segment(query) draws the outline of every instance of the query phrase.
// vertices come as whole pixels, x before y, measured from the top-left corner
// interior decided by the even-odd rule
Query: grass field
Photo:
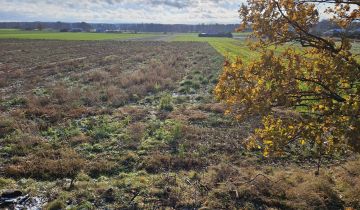
[[[231,59],[235,59],[237,55],[241,57],[245,60],[247,60],[251,57],[255,55],[255,53],[248,48],[245,41],[243,40],[239,40],[230,38],[226,38],[198,37],[198,34],[188,33],[190,34],[181,34],[175,35],[172,40],[172,41],[193,42],[207,42],[218,51],[222,55]]]
[[[24,31],[13,29],[2,29],[0,32],[0,39],[32,39],[55,40],[113,40],[122,39],[139,38],[150,37],[154,34],[130,34],[124,33],[120,34],[110,33],[68,33],[55,32],[37,31]]]
[[[257,57],[258,53],[248,48],[246,38],[251,34],[247,33],[234,33],[234,38],[216,38],[198,37],[198,34],[192,33],[188,33],[186,34],[177,34],[172,37],[171,41],[192,42],[207,42],[221,54],[226,57],[232,60],[236,59],[236,57],[240,57],[244,61],[248,61]],[[357,58],[360,62],[360,42],[352,42],[352,52],[357,55]],[[275,50],[280,53],[284,51],[285,47],[281,46]],[[301,50],[299,47],[299,51]],[[241,37],[241,39],[238,38]]]

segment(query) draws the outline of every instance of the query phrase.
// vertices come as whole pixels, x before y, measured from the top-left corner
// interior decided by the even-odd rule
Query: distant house
[[[197,36],[202,37],[224,37],[233,38],[233,37],[232,33],[228,32],[230,33],[201,33]]]
[[[82,32],[84,31],[80,28],[74,28],[70,29],[70,32]]]

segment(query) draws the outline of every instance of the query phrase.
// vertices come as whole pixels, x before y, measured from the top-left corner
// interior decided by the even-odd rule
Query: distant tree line
[[[198,24],[194,25],[182,24],[158,24],[148,23],[126,24],[111,24],[89,23],[83,22],[71,23],[61,22],[0,22],[0,28],[15,28],[25,30],[38,30],[51,29],[65,32],[80,29],[87,32],[92,31],[96,32],[117,31],[145,32],[152,32],[175,33],[186,33],[190,32],[199,33],[211,33],[209,34],[234,32],[239,26],[239,24]],[[321,20],[316,26],[312,28],[312,32],[319,35],[325,32],[330,30],[339,28],[340,27],[330,20]],[[355,22],[347,29],[351,30],[360,29],[360,22]],[[250,26],[246,31],[251,32]]]
[[[15,28],[25,30],[48,29],[52,29],[60,31],[70,31],[75,28],[77,29],[81,29],[84,31],[95,31],[99,32],[112,31],[118,31],[147,32],[161,32],[170,33],[174,32],[183,33],[192,32],[201,33],[199,32],[210,33],[233,32],[238,28],[239,24],[199,24],[195,25],[179,24],[149,24],[145,23],[137,24],[97,24],[81,22],[77,23],[53,22],[0,22],[0,28]]]
[[[312,28],[311,32],[317,35],[320,35],[327,31],[335,29],[340,29],[340,28],[337,24],[332,21],[328,20],[321,20],[316,26]],[[357,30],[355,29],[360,29],[360,22],[353,22],[347,29],[348,31]]]

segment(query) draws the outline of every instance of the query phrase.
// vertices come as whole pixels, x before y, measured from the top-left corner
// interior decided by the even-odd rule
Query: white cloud
[[[240,5],[245,0],[79,0],[75,1],[69,0],[0,0],[0,21],[72,21],[100,22],[123,23],[215,23],[239,23],[237,11]]]

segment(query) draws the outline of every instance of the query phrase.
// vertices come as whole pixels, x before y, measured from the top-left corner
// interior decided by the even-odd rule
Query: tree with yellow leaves
[[[351,48],[351,40],[347,38],[345,34],[339,39],[322,37],[312,33],[312,29],[319,21],[321,12],[332,16],[332,21],[345,30],[355,21],[360,21],[360,0],[248,0],[247,5],[242,5],[239,11],[242,22],[240,30],[249,26],[253,29],[252,40],[258,40],[250,44],[251,48],[261,53],[259,59],[249,62],[243,62],[240,57],[234,62],[226,62],[223,72],[215,89],[216,97],[227,104],[227,112],[233,114],[239,120],[252,116],[262,116],[263,126],[255,130],[254,134],[248,139],[246,144],[249,149],[261,149],[264,156],[283,156],[292,148],[307,148],[319,157],[326,154],[332,154],[350,149],[360,151],[360,68],[358,55],[353,54]],[[326,10],[320,10],[325,6]]]

